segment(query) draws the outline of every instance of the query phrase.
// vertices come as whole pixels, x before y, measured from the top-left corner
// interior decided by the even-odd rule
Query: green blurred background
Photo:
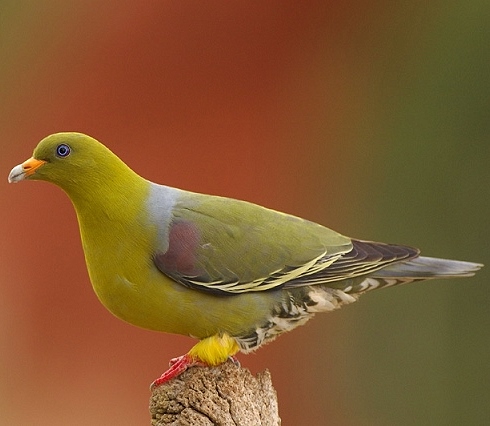
[[[197,1],[0,1],[0,163],[4,178],[0,186],[0,425],[147,425],[148,384],[165,369],[169,358],[187,352],[193,340],[141,330],[113,318],[97,301],[88,281],[74,213],[67,197],[55,187],[41,183],[8,185],[5,178],[12,167],[28,157],[38,140],[50,133],[69,130],[82,131],[102,140],[146,178],[186,189],[241,198],[317,221],[353,237],[414,245],[429,255],[490,263],[488,250],[490,203],[490,2],[473,0],[444,2],[334,1],[203,2]],[[282,425],[484,425],[490,418],[490,298],[487,268],[472,279],[420,283],[372,293],[339,312],[322,316],[250,356],[240,356],[241,363],[255,372],[270,368],[278,392]]]

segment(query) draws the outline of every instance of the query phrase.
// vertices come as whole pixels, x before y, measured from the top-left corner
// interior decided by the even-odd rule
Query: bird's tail
[[[358,295],[374,289],[388,287],[423,280],[445,278],[471,277],[484,265],[476,263],[419,256],[408,260],[395,263],[389,265],[365,276],[343,281],[340,290],[351,295]]]
[[[394,263],[373,273],[371,277],[375,278],[413,280],[419,280],[441,278],[468,277],[472,276],[484,265],[477,263],[419,256],[418,257],[405,261]]]

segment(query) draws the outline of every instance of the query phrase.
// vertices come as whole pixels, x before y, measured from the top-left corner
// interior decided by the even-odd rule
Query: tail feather
[[[471,277],[484,265],[477,263],[420,256],[409,260],[392,264],[369,275],[374,278],[391,278],[396,279],[401,278],[414,280],[438,278]]]

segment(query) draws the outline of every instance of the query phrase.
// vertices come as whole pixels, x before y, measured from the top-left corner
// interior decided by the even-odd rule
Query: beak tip
[[[11,183],[16,183],[22,180],[24,180],[25,176],[25,173],[23,168],[22,165],[18,165],[13,168],[9,174],[8,178],[8,182]]]

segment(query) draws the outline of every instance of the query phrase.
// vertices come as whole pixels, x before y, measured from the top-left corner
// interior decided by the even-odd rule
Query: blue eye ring
[[[67,157],[71,152],[71,148],[66,144],[61,144],[57,146],[56,151],[56,155],[61,158]]]

